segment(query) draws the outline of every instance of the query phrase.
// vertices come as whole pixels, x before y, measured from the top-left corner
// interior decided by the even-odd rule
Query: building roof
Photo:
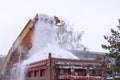
[[[102,56],[100,57],[105,56],[105,53],[104,52],[100,52],[88,51],[75,50],[71,50],[69,51],[73,53],[73,54],[81,59],[95,59],[97,55],[98,56]]]

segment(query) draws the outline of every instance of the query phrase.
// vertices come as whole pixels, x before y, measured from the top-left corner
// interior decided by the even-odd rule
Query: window
[[[71,69],[64,69],[64,73],[67,75],[71,74]]]
[[[75,69],[74,72],[75,70],[75,75],[78,76],[86,76],[86,70],[84,69]]]
[[[90,72],[90,76],[95,76],[95,70],[91,69]]]
[[[94,71],[96,72],[96,76],[101,76],[101,71],[99,70]]]
[[[44,77],[45,75],[45,69],[41,69],[43,70],[40,70],[40,77]]]
[[[33,71],[29,71],[28,73],[28,77],[33,77]]]
[[[39,70],[35,70],[34,73],[34,77],[39,77]]]

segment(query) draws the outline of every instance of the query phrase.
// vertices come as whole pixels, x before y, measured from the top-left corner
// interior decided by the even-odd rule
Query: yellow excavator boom
[[[8,80],[6,76],[9,75],[10,69],[11,68],[13,64],[17,63],[19,61],[19,57],[20,55],[20,59],[23,60],[26,58],[26,55],[31,48],[32,47],[32,43],[31,43],[34,30],[34,27],[39,18],[38,19],[38,15],[37,14],[33,20],[29,20],[29,22],[28,22],[23,30],[13,44],[13,45],[9,51],[2,65],[2,67],[0,71],[1,71],[0,74],[0,80]],[[55,18],[56,25],[61,22],[60,21],[58,18],[59,17],[53,17]]]

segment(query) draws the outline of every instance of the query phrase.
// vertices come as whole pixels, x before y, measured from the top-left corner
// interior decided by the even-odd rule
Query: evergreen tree
[[[116,72],[120,73],[120,20],[118,20],[119,22],[119,26],[117,26],[117,28],[118,30],[111,29],[111,35],[107,36],[104,36],[104,39],[108,42],[107,46],[106,44],[101,46],[103,47],[101,48],[103,48],[110,51],[109,52],[107,55],[109,58],[114,58],[115,59],[115,63],[114,67],[115,71]],[[109,70],[110,70],[110,69],[109,68]]]

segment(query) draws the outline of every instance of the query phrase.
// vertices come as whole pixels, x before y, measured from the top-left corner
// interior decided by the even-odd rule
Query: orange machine
[[[29,50],[32,46],[31,39],[32,39],[32,35],[34,30],[34,26],[36,22],[38,19],[37,18],[37,14],[36,16],[33,20],[29,20],[29,21],[26,25],[25,27],[16,40],[13,44],[13,45],[9,51],[8,54],[5,59],[2,65],[1,73],[0,77],[1,79],[0,80],[7,80],[6,77],[8,73],[9,75],[9,70],[11,67],[11,65],[19,61],[20,58],[21,60],[24,59]]]
[[[2,65],[2,67],[0,71],[0,80],[7,80],[6,77],[8,73],[9,75],[9,70],[14,63],[18,63],[17,62],[26,58],[26,55],[31,48],[32,47],[32,43],[31,42],[34,30],[34,27],[39,18],[38,19],[38,15],[37,15],[33,18],[35,19],[29,20],[29,21],[26,25],[25,27],[16,40],[13,44],[13,45],[9,51],[8,54],[5,59]],[[54,17],[56,22],[56,26],[59,22],[60,24],[60,19],[59,21],[58,17]]]

